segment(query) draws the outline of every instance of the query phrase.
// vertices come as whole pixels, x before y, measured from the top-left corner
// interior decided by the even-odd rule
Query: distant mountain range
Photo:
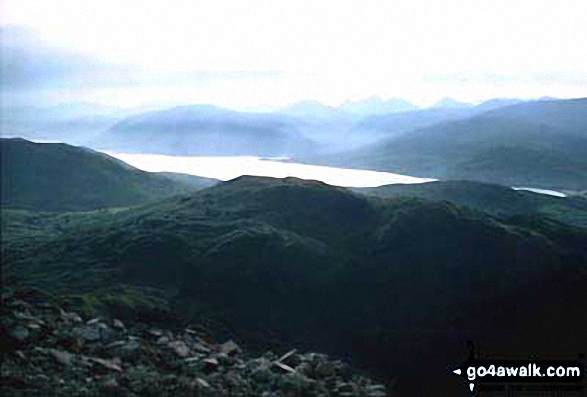
[[[326,119],[336,117],[350,117],[338,108],[326,105],[318,101],[309,101],[301,101],[279,110],[277,112],[285,115],[303,119],[311,118],[322,119]]]
[[[443,121],[467,117],[516,102],[515,100],[492,100],[476,106],[460,104],[453,100],[445,99],[432,108],[419,110],[416,106],[402,99],[394,98],[387,100],[374,97],[353,102],[348,101],[337,107],[328,106],[316,101],[303,101],[272,113],[243,113],[208,105],[195,105],[145,113],[125,118],[114,125],[101,138],[105,149],[123,151],[159,153],[174,155],[245,155],[268,156],[304,156],[353,148]]]
[[[11,112],[4,130],[22,132],[21,136],[36,135],[43,139],[62,136],[64,141],[77,142],[96,149],[115,152],[148,153],[183,155],[290,157],[302,162],[371,169],[438,179],[465,179],[507,185],[579,191],[585,190],[587,108],[585,99],[522,101],[511,99],[493,99],[474,106],[446,98],[430,108],[406,111],[415,107],[401,99],[384,100],[375,97],[331,107],[312,101],[301,102],[279,112],[267,113],[243,113],[208,105],[183,106],[170,109],[145,112],[130,116],[121,113],[110,117],[107,109],[95,109],[95,116],[66,121],[51,111],[40,118],[37,124],[27,124],[32,130],[15,128],[19,120],[34,119],[34,108]],[[88,107],[65,107],[64,112],[78,115]]]
[[[128,209],[55,215],[3,210],[3,277],[6,283],[40,287],[60,296],[74,297],[82,307],[133,314],[133,310],[156,310],[157,302],[133,295],[132,291],[149,288],[150,296],[165,297],[163,304],[195,319],[214,318],[236,331],[249,346],[265,346],[268,340],[279,340],[283,346],[318,347],[320,351],[351,358],[353,363],[383,377],[399,376],[398,388],[435,388],[446,379],[445,366],[463,359],[457,348],[469,340],[479,341],[488,351],[519,353],[550,347],[556,351],[579,351],[585,329],[587,231],[535,214],[503,214],[498,217],[454,204],[411,197],[369,197],[318,182],[287,178],[242,177],[209,188]],[[486,198],[504,208],[525,197],[507,191],[503,197],[489,193]],[[476,187],[471,187],[468,202],[475,201]]]
[[[387,116],[364,121],[362,128],[379,130],[390,127],[389,135],[398,134],[361,149],[329,157],[308,159],[309,162],[394,172],[409,175],[445,179],[468,179],[513,186],[543,187],[552,189],[585,190],[587,184],[587,99],[573,99],[526,102],[489,110],[480,104],[483,111],[479,112],[474,108],[458,109],[450,113],[440,110],[435,110]]]
[[[188,177],[166,173],[162,174],[144,172],[102,153],[65,144],[35,143],[21,139],[0,139],[2,183],[2,208],[9,208],[42,211],[81,211],[112,207],[124,207],[135,205],[213,185],[215,181],[193,176]]]
[[[367,134],[376,135],[382,139],[395,137],[405,133],[434,125],[446,121],[462,119],[478,115],[490,110],[498,109],[503,107],[521,102],[522,101],[511,99],[495,99],[487,101],[475,106],[462,103],[458,106],[453,102],[447,98],[430,108],[412,111],[368,116],[356,123],[351,133],[354,134]]]
[[[477,112],[503,106],[516,100],[495,99],[476,106],[461,104],[455,107],[456,101],[446,98],[429,109],[422,109],[401,98],[382,99],[376,96],[362,100],[347,101],[336,107],[328,106],[316,101],[301,101],[286,108],[264,113],[238,112],[210,105],[192,105],[160,110],[154,110],[144,107],[133,109],[122,109],[86,103],[75,103],[43,107],[2,105],[2,132],[4,137],[21,137],[34,140],[58,141],[87,146],[102,150],[164,153],[168,154],[251,155],[274,156],[312,154],[352,149],[399,133],[426,126],[442,121],[469,116]]]
[[[445,97],[436,102],[432,107],[433,108],[466,108],[472,106],[471,104],[463,102],[458,101],[452,98],[446,97]]]
[[[348,100],[337,106],[328,106],[318,101],[302,101],[292,104],[279,112],[298,117],[317,117],[321,118],[346,116],[349,117],[363,117],[420,111],[444,109],[458,109],[475,108],[474,113],[493,109],[522,102],[520,99],[506,99],[498,98],[485,101],[477,105],[458,101],[452,98],[447,97],[440,100],[428,107],[420,107],[402,98],[392,98],[385,100],[377,96],[373,96],[366,99],[353,101]]]
[[[393,98],[385,100],[375,96],[362,100],[352,101],[348,100],[344,102],[339,106],[328,106],[318,101],[300,101],[278,111],[280,113],[300,118],[319,118],[323,119],[330,118],[355,118],[379,114],[397,113],[411,111],[419,109],[417,106],[401,98]]]
[[[411,111],[419,109],[417,106],[401,98],[393,98],[386,100],[384,100],[378,97],[371,97],[364,100],[356,101],[346,101],[341,104],[339,108],[343,111],[357,115],[366,116],[378,114],[398,113]]]
[[[178,107],[166,110],[149,112],[126,118],[116,123],[102,138],[110,145],[127,152],[143,152],[176,155],[226,155],[289,156],[309,152],[315,144],[300,133],[294,120],[285,117],[272,114],[242,113],[208,105],[194,105]]]

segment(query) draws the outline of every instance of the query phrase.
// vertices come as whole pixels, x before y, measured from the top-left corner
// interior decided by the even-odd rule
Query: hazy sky
[[[424,106],[446,96],[465,101],[477,101],[492,97],[587,97],[587,5],[585,1],[496,0],[486,1],[415,0],[403,1],[281,1],[211,1],[31,0],[2,0],[0,7],[2,30],[2,85],[5,98],[36,98],[40,101],[65,102],[77,100],[123,106],[133,106],[150,103],[212,103],[237,108],[286,105],[303,99],[317,100],[333,105],[348,99],[355,100],[376,95],[383,98],[402,97]]]

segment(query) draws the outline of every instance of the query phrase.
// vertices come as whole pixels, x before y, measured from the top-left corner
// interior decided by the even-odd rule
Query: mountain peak
[[[383,99],[378,96],[373,96],[362,100],[352,101],[345,101],[339,108],[350,113],[366,115],[374,114],[397,113],[410,111],[419,109],[415,105],[401,98],[390,98],[386,100]]]
[[[325,183],[317,180],[308,180],[295,177],[291,177],[279,178],[263,176],[246,175],[242,175],[233,179],[223,182],[222,185],[230,185],[242,187],[245,186],[277,185],[286,185],[309,186],[330,186]]]
[[[445,97],[436,102],[432,107],[435,108],[462,108],[469,107],[472,105],[471,104],[459,101],[449,97]]]

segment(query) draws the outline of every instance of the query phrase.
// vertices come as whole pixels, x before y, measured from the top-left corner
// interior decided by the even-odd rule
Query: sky
[[[334,106],[346,100],[359,100],[375,96],[383,98],[401,97],[424,107],[446,96],[470,103],[496,97],[537,98],[545,96],[565,98],[587,96],[587,5],[584,1],[498,0],[321,1],[219,0],[210,1],[78,0],[1,0],[0,19],[2,47],[2,103],[66,103],[78,101],[118,107],[195,103],[210,103],[237,109],[261,109],[285,106],[301,100],[315,100]]]

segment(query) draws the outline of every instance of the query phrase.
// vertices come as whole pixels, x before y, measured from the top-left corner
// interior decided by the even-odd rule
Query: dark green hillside
[[[539,213],[568,224],[573,225],[587,227],[587,200],[579,196],[559,197],[536,193],[530,191],[516,190],[508,187],[472,181],[435,181],[421,184],[395,184],[372,188],[366,188],[354,189],[358,192],[383,197],[417,197],[437,201],[449,201],[458,205],[463,205],[493,214],[500,217],[531,213]]]
[[[188,184],[173,181],[163,176],[139,170],[109,156],[83,148],[62,144],[35,143],[21,139],[0,139],[0,148],[2,159],[2,208],[9,208],[39,211],[78,211],[91,210],[108,207],[119,207],[139,204],[184,192],[192,191],[193,187]]]
[[[396,375],[420,379],[411,385],[432,384],[435,376],[444,379],[446,365],[461,361],[457,346],[469,339],[482,340],[490,344],[506,336],[514,343],[520,337],[539,351],[544,342],[535,329],[552,321],[551,317],[535,314],[527,324],[516,327],[517,313],[527,312],[541,290],[549,290],[553,302],[562,307],[569,303],[559,287],[564,282],[578,283],[587,263],[587,232],[552,221],[497,218],[445,202],[433,202],[412,198],[386,198],[368,197],[318,182],[289,179],[242,177],[198,192],[124,210],[62,215],[43,220],[29,214],[7,211],[3,230],[11,235],[3,249],[5,281],[43,287],[60,294],[77,296],[87,310],[100,307],[127,313],[133,310],[152,310],[156,302],[146,303],[141,288],[156,288],[169,304],[188,316],[219,318],[256,346],[273,339],[353,358],[354,362],[385,376]],[[568,349],[586,332],[584,318],[572,318],[573,327],[562,326],[556,335]],[[25,222],[35,224],[34,232],[26,232]],[[510,302],[506,305],[493,306],[492,302]],[[576,296],[583,297],[584,293],[574,288]]]

